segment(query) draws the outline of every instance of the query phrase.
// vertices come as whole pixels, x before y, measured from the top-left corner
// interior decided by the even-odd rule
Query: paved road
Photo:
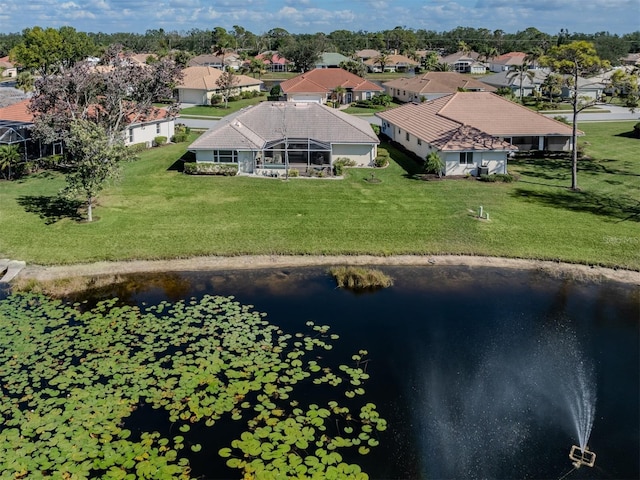
[[[636,120],[640,120],[640,109],[633,113],[627,108],[614,105],[598,105],[598,107],[609,112],[598,113],[594,112],[581,112],[578,117],[578,122],[589,121],[615,121]],[[551,114],[544,114],[549,117],[562,116],[571,122],[572,114],[565,114],[553,113]]]

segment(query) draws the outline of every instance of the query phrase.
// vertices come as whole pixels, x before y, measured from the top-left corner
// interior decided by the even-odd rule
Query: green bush
[[[372,129],[377,136],[379,136],[381,131],[381,127],[380,126],[375,124],[371,124]]]
[[[296,169],[289,169],[288,174],[289,177],[298,177],[299,175],[299,171]]]
[[[333,165],[334,169],[334,174],[338,176],[343,175],[344,167],[352,167],[356,165],[355,161],[349,158],[345,157],[341,157],[334,161]]]
[[[377,149],[377,152],[378,156],[385,157],[389,158],[389,152],[385,148],[381,148],[381,147]]]
[[[188,137],[188,134],[186,133],[176,133],[172,138],[172,142],[175,143],[181,143],[187,141]]]
[[[213,94],[210,99],[210,103],[212,106],[216,106],[222,103],[223,99],[222,95],[217,94]]]
[[[633,130],[636,138],[640,138],[640,122],[639,122],[634,125]]]
[[[375,167],[380,168],[387,166],[389,162],[389,157],[387,156],[381,156],[379,155],[375,158],[374,163]]]
[[[128,148],[131,152],[135,153],[139,153],[146,150],[148,148],[146,143],[144,142],[140,142],[142,143],[137,143],[129,145]]]
[[[236,165],[223,164],[206,162],[204,163],[189,162],[184,164],[184,173],[192,175],[210,175],[233,176],[237,175],[238,171],[238,166]]]
[[[515,176],[508,174],[483,174],[478,178],[482,181],[489,182],[494,182],[511,183],[515,181]]]
[[[167,140],[167,137],[165,136],[156,136],[153,141],[154,145],[159,146],[166,144]]]

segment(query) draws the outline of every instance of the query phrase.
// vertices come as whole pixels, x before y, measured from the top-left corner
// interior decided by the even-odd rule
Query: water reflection
[[[330,354],[341,360],[363,347],[369,351],[371,379],[366,390],[390,425],[374,455],[355,459],[374,479],[459,478],[462,470],[450,469],[450,462],[473,455],[487,460],[470,462],[475,478],[559,478],[572,468],[567,453],[576,440],[565,428],[560,407],[545,404],[555,415],[539,415],[529,402],[513,403],[523,395],[520,374],[528,363],[539,363],[536,382],[562,375],[540,359],[540,342],[558,342],[560,331],[571,332],[572,341],[595,369],[593,386],[597,391],[597,408],[589,447],[599,455],[595,467],[572,472],[570,478],[640,478],[639,396],[640,294],[637,287],[607,282],[592,284],[550,278],[542,272],[458,267],[382,267],[395,281],[392,288],[360,296],[337,288],[323,268],[310,268],[217,272],[170,273],[128,276],[119,283],[70,298],[94,303],[100,299],[119,297],[123,303],[140,305],[199,297],[205,294],[234,295],[238,301],[268,313],[269,321],[289,331],[301,331],[306,320],[328,325],[341,337]],[[461,442],[442,443],[432,425],[453,425],[452,434],[463,438],[473,428],[476,441],[483,444],[472,453],[460,450]],[[488,416],[502,415],[503,422],[462,422],[470,407]],[[192,455],[194,473],[210,476],[211,460]],[[222,479],[235,473],[216,469]],[[552,351],[562,357],[561,347]]]

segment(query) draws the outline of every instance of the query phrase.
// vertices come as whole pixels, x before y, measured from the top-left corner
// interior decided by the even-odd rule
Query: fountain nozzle
[[[586,446],[583,451],[579,446],[573,445],[571,449],[569,454],[569,458],[573,461],[572,464],[575,468],[579,468],[583,465],[593,467],[595,463],[596,454],[592,452]]]

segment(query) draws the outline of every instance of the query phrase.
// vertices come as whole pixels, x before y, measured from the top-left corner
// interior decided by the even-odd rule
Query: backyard
[[[554,260],[640,270],[640,197],[639,141],[631,136],[633,122],[583,123],[586,158],[580,161],[578,181],[581,192],[570,192],[570,167],[568,159],[551,158],[510,161],[510,172],[520,177],[515,183],[487,183],[471,179],[423,181],[413,175],[420,170],[414,162],[388,144],[392,162],[386,169],[349,169],[343,180],[309,179],[282,180],[242,177],[188,176],[177,170],[178,159],[185,153],[188,143],[170,145],[143,152],[138,160],[125,164],[121,180],[108,187],[99,197],[92,224],[79,220],[75,204],[56,197],[65,180],[60,174],[46,171],[17,181],[0,183],[0,256],[46,265],[111,260],[183,258],[204,255],[284,254],[312,255],[331,254],[466,254]],[[490,216],[489,220],[476,218],[480,205]],[[373,172],[379,183],[367,182]]]

